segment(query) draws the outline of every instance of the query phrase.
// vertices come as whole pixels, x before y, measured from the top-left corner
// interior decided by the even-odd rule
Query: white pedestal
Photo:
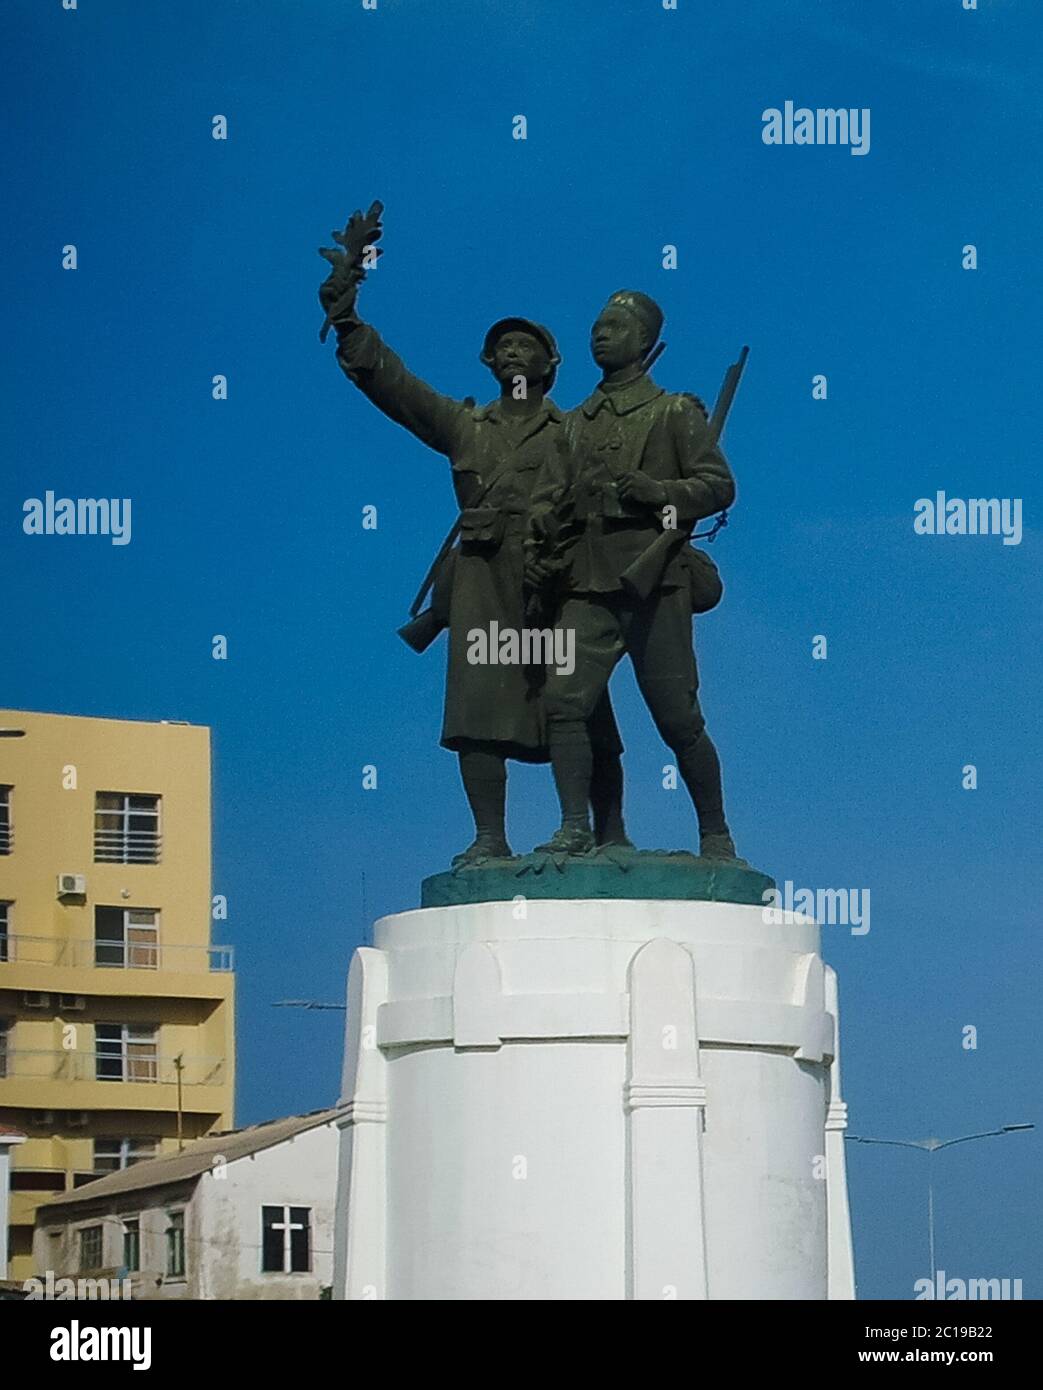
[[[835,976],[820,960],[816,924],[765,925],[760,908],[720,903],[637,900],[520,900],[418,910],[383,919],[376,925],[375,946],[356,951],[349,978],[334,1296],[403,1299],[820,1299],[854,1297],[837,1055]]]

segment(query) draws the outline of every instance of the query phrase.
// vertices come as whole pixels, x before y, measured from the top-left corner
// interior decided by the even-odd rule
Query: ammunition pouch
[[[460,534],[461,546],[470,551],[489,551],[497,549],[502,543],[506,532],[506,516],[500,509],[494,508],[475,507],[462,510],[460,514]]]
[[[600,518],[613,522],[624,521],[633,522],[647,519],[649,509],[632,502],[625,502],[620,497],[614,481],[603,481],[594,486],[585,488],[576,503],[575,512],[577,519],[587,521]]]

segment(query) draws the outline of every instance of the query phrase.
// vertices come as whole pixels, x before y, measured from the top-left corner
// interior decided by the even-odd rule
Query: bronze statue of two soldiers
[[[402,636],[420,651],[446,626],[449,644],[442,745],[459,753],[461,777],[475,823],[475,842],[453,861],[457,869],[511,856],[505,833],[506,760],[551,761],[563,824],[538,852],[568,856],[631,848],[623,826],[621,744],[608,693],[610,674],[624,653],[631,658],[640,689],[696,808],[703,857],[734,861],[735,850],[724,815],[719,761],[698,704],[691,615],[713,605],[721,591],[713,563],[688,543],[694,525],[731,505],[735,483],[715,439],[720,430],[694,396],[665,393],[648,375],[664,320],[650,297],[629,290],[613,294],[593,325],[590,347],[603,378],[585,402],[566,415],[549,398],[560,356],[550,331],[523,317],[502,318],[488,330],[480,356],[499,384],[499,396],[486,406],[443,396],[414,376],[356,311],[357,288],[378,253],[380,204],[333,235],[342,249],[321,252],[333,267],[319,298],[337,337],[337,358],[347,377],[386,414],[448,460],[460,515],[430,571]],[[570,661],[526,660],[475,660],[474,633],[529,632],[535,620],[569,637]],[[419,611],[430,588],[430,607]]]

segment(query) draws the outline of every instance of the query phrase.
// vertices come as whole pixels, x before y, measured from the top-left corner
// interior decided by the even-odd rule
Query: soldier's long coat
[[[496,742],[507,756],[530,761],[548,760],[540,687],[543,671],[516,665],[471,664],[467,659],[468,633],[477,628],[489,632],[492,623],[519,631],[528,626],[523,609],[523,549],[531,491],[561,431],[563,415],[549,398],[536,415],[520,424],[504,417],[498,401],[482,406],[441,395],[411,373],[370,325],[361,325],[341,337],[337,358],[350,380],[387,415],[450,460],[454,488],[464,523],[464,533],[453,556],[449,605],[449,649],[442,745],[453,750],[470,740]]]

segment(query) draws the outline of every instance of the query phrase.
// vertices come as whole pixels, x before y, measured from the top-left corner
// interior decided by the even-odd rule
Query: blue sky
[[[624,285],[654,294],[667,313],[660,383],[711,397],[742,342],[752,354],[725,440],[740,496],[715,553],[727,583],[724,604],[696,627],[704,705],[724,763],[731,822],[743,853],[782,882],[872,890],[869,934],[824,928],[824,955],[840,972],[846,1097],[855,1134],[948,1137],[1039,1117],[1040,569],[1039,563],[1040,27],[1032,0],[881,1],[759,0],[740,6],[634,0],[380,2],[375,14],[351,0],[155,3],[9,0],[0,19],[11,74],[4,88],[6,205],[0,575],[5,601],[1,702],[15,707],[210,724],[215,746],[215,890],[227,894],[239,968],[240,1122],[329,1104],[337,1092],[342,1016],[271,1008],[280,997],[339,1000],[348,959],[374,917],[417,904],[419,882],[470,839],[454,757],[438,748],[444,647],[417,658],[394,635],[453,510],[445,465],[355,396],[318,340],[319,247],[355,206],[386,203],[385,255],[361,307],[417,372],[451,395],[489,395],[493,382],[476,357],[487,325],[511,312],[548,322],[565,355],[554,396],[570,407],[594,384],[586,331],[604,297]],[[938,1265],[959,1277],[1021,1277],[1028,1298],[1043,1293],[1036,1135],[961,1145],[938,1159]],[[924,1168],[917,1153],[849,1146],[851,1192],[861,1295],[906,1298],[927,1267]],[[626,670],[613,686],[625,741],[631,833],[646,846],[692,843],[684,794],[661,789],[664,754]],[[22,502],[46,492],[132,498],[133,542],[22,535]],[[871,151],[763,145],[760,112],[785,103],[871,108]],[[914,536],[913,502],[936,492],[1024,499],[1024,538]],[[518,768],[511,780],[511,839],[526,849],[555,824],[548,772]],[[213,634],[228,636],[229,660],[211,660]],[[79,270],[59,269],[65,244],[78,246]],[[210,398],[215,373],[228,375],[228,401]],[[365,763],[378,765],[379,790],[361,789]],[[210,138],[213,115],[228,117],[228,141]],[[827,374],[828,400],[811,400],[814,374]],[[828,661],[811,660],[814,635],[828,636]],[[966,243],[978,246],[979,270],[960,268]],[[678,269],[661,269],[664,244],[678,246]],[[528,140],[510,138],[515,114],[528,117]],[[966,763],[978,767],[978,790],[960,788]],[[966,1024],[978,1027],[977,1051],[960,1045]]]

